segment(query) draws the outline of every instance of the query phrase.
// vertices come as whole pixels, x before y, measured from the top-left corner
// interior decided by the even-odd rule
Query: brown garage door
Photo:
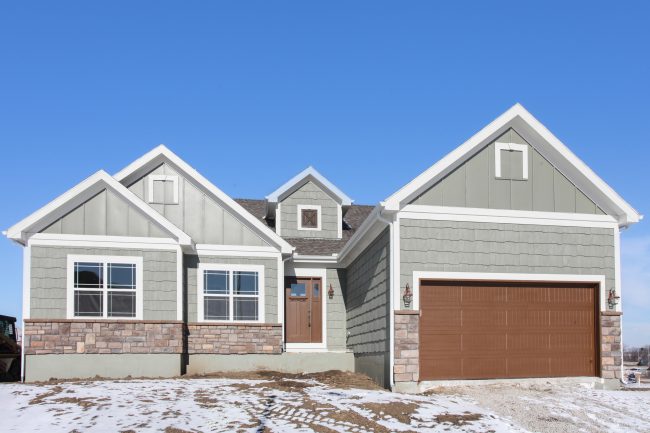
[[[596,341],[596,317],[597,291],[594,285],[563,283],[444,282],[422,280],[420,284],[420,380],[585,376],[597,376],[599,370]]]

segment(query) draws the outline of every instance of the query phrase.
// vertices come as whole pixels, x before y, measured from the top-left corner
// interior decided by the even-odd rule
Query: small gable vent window
[[[178,204],[179,191],[178,190],[178,176],[162,175],[149,175],[149,181],[148,202],[154,204]]]
[[[321,207],[314,205],[297,205],[297,214],[298,228],[300,230],[321,230]]]
[[[528,147],[526,144],[506,143],[501,143],[497,142],[495,145],[495,177],[500,179],[521,180],[528,180]]]

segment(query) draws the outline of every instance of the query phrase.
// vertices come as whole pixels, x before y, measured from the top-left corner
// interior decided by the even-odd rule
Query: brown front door
[[[593,284],[559,283],[473,282],[431,281],[421,280],[420,285],[420,380],[513,378],[575,376],[598,376],[599,370],[597,336],[597,317],[598,293]]]
[[[287,277],[285,281],[285,317],[286,339],[286,343],[322,343],[322,287],[320,278],[298,277]]]

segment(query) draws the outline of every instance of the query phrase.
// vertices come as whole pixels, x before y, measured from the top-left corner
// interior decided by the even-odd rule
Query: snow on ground
[[[42,385],[6,384],[0,386],[0,431],[5,432],[144,432],[165,431],[175,433],[180,431],[223,432],[241,431],[250,432],[434,432],[526,432],[493,414],[455,396],[410,396],[377,390],[335,388],[313,380],[285,379],[262,380],[226,379],[171,379],[167,380],[130,380],[62,383]]]
[[[506,384],[456,387],[437,391],[453,395],[457,395],[466,398],[485,409],[492,410],[504,417],[512,420],[519,425],[532,431],[543,433],[598,433],[602,432],[621,433],[650,432],[650,387],[642,385],[634,385],[622,390],[598,390],[586,385],[550,384]]]
[[[376,389],[351,388],[345,377],[337,381],[310,378],[270,376],[255,379],[205,378],[143,380],[81,381],[33,385],[25,384],[0,384],[0,432],[164,432],[168,433],[203,432],[491,432],[646,432],[650,431],[650,391],[600,391],[574,385],[550,385],[546,386],[500,385],[449,388],[418,396],[399,394]]]

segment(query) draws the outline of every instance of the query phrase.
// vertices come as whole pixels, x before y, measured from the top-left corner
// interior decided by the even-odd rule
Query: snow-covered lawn
[[[252,379],[207,378],[148,380],[83,381],[34,385],[14,384],[0,384],[0,432],[143,432],[164,431],[168,433],[197,432],[421,432],[527,432],[522,423],[502,408],[488,408],[480,396],[463,389],[460,393],[448,391],[416,396],[392,393],[377,389],[349,388],[344,377],[332,382],[312,377],[305,378],[271,376]],[[530,416],[545,416],[541,423],[556,424],[555,419],[576,423],[573,431],[579,431],[585,422],[593,423],[586,431],[650,432],[650,392],[598,391],[574,386],[557,393],[539,390],[546,395],[542,401],[529,401],[536,396],[526,391],[521,393],[521,411],[531,410],[526,408],[544,405],[549,408],[546,412],[539,410],[530,411]],[[636,411],[638,416],[628,419]],[[512,386],[508,393],[517,391]],[[561,429],[540,431],[566,431]],[[591,427],[601,425],[600,430]]]

